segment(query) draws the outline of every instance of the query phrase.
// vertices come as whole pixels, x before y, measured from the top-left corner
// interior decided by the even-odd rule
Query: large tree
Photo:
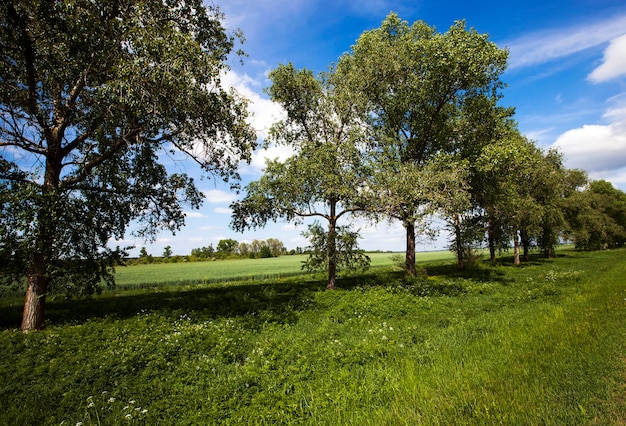
[[[523,232],[522,237],[522,243],[524,250],[524,258],[528,261],[528,251],[531,244],[535,243],[547,258],[553,257],[556,248],[566,233],[567,225],[564,209],[572,195],[576,193],[577,189],[585,185],[587,181],[586,173],[579,169],[566,169],[563,165],[562,155],[556,150],[551,149],[542,153],[538,162],[534,164],[530,174],[530,182],[527,182],[530,193],[535,200],[539,210],[540,220],[539,227],[532,232]]]
[[[506,65],[507,52],[498,48],[487,36],[466,28],[463,21],[456,22],[446,33],[439,33],[432,27],[421,21],[409,25],[392,12],[383,22],[381,27],[362,34],[350,52],[342,57],[337,70],[349,76],[353,90],[361,94],[362,104],[374,133],[374,152],[379,154],[379,163],[385,168],[395,168],[394,176],[400,181],[419,177],[407,170],[423,168],[432,157],[443,152],[453,152],[459,139],[456,126],[461,109],[476,97],[498,98],[498,89],[502,86],[499,78]],[[413,190],[399,194],[391,216],[400,219],[406,229],[406,265],[409,273],[415,274],[415,227],[422,214],[422,200],[412,198]],[[411,187],[400,183],[389,186],[394,188]]]
[[[0,7],[0,105],[2,123],[0,127],[0,197],[2,201],[0,256],[28,279],[22,327],[24,331],[42,328],[46,294],[58,285],[76,286],[89,292],[105,278],[112,281],[111,266],[122,251],[106,248],[110,238],[122,239],[131,220],[141,225],[137,234],[149,238],[160,229],[176,230],[184,223],[183,202],[197,207],[202,198],[192,179],[183,173],[171,173],[162,162],[172,153],[183,153],[194,159],[204,170],[225,179],[234,178],[239,161],[249,159],[256,137],[246,122],[246,102],[220,85],[220,76],[226,69],[225,62],[239,35],[226,33],[219,10],[198,0],[151,1],[147,0],[73,1],[7,0]]]
[[[507,243],[513,240],[514,254],[514,264],[520,264],[520,243],[529,235],[539,235],[541,230],[543,215],[543,200],[537,197],[535,185],[540,184],[540,180],[536,175],[542,171],[541,165],[544,160],[543,152],[515,128],[510,133],[494,143],[485,146],[476,160],[476,167],[482,178],[490,186],[482,200],[489,232],[496,232],[505,237]],[[490,250],[493,257],[494,250],[490,244]]]
[[[564,210],[568,223],[568,238],[575,243],[576,248],[586,250],[596,250],[606,248],[616,248],[623,247],[626,242],[626,194],[613,186],[610,182],[600,180],[591,182],[583,191],[575,191],[563,203]]]
[[[286,110],[286,118],[274,124],[270,132],[270,141],[291,146],[297,152],[285,161],[269,161],[260,180],[250,183],[246,188],[246,197],[232,204],[233,214],[232,226],[239,231],[249,228],[262,227],[269,221],[281,218],[299,223],[306,218],[315,218],[327,222],[327,231],[320,233],[321,226],[312,225],[308,230],[316,251],[308,264],[313,267],[324,266],[328,271],[328,288],[335,288],[337,272],[341,266],[351,266],[363,264],[353,259],[361,256],[360,252],[353,250],[355,239],[353,235],[342,231],[338,224],[340,219],[363,209],[363,202],[370,174],[366,166],[364,147],[364,129],[350,95],[339,78],[332,70],[317,77],[311,71],[304,69],[299,70],[289,65],[281,65],[269,74],[272,84],[268,91],[272,100],[279,103]],[[347,262],[345,253],[352,253]]]

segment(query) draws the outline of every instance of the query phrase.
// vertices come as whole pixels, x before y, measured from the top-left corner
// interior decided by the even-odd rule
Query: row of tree
[[[133,235],[150,240],[163,230],[177,231],[184,223],[185,207],[198,207],[203,197],[192,178],[165,163],[185,157],[198,163],[203,171],[237,185],[239,163],[250,161],[258,140],[248,121],[247,101],[234,91],[225,89],[220,80],[241,33],[224,29],[220,8],[199,0],[123,0],[96,2],[85,0],[5,0],[0,3],[0,281],[6,285],[27,281],[22,328],[25,332],[43,327],[46,296],[56,288],[84,294],[99,290],[102,281],[113,285],[113,266],[126,255],[125,248],[110,248],[109,241],[125,238],[131,223],[137,225]],[[525,197],[519,174],[534,170],[535,164],[523,163],[535,151],[514,127],[511,110],[498,106],[507,53],[460,21],[442,35],[421,21],[410,26],[392,13],[379,28],[363,34],[352,49],[330,71],[319,76],[286,64],[271,73],[270,97],[286,109],[288,118],[274,125],[267,141],[292,145],[299,153],[284,163],[270,162],[260,180],[249,185],[244,199],[233,204],[233,227],[242,230],[282,217],[295,221],[314,216],[327,223],[326,230],[316,223],[308,230],[314,248],[309,266],[327,265],[331,288],[339,266],[360,267],[368,261],[355,247],[357,234],[338,222],[354,214],[401,220],[407,231],[407,271],[414,272],[415,236],[423,232],[424,218],[433,213],[443,214],[456,226],[460,246],[467,252],[476,217],[488,217],[489,242],[501,241],[514,230],[521,240],[557,235],[559,215],[552,200],[537,221],[519,210],[542,203],[535,192]],[[568,214],[590,223],[598,208],[614,214],[610,191],[597,187],[586,208],[576,212],[574,202]],[[615,235],[620,218],[598,222],[594,232],[578,233],[582,246],[598,246],[598,236]],[[556,180],[575,181],[573,172],[564,172],[557,154],[541,154],[541,165],[552,163]],[[548,181],[544,197],[575,184],[555,187]],[[504,202],[508,192],[521,194],[517,201]],[[523,155],[511,148],[510,142],[527,150]],[[489,187],[505,188],[505,193],[490,192]],[[537,233],[543,226],[555,233]],[[492,164],[490,154],[503,160]]]
[[[254,239],[251,243],[239,242],[233,239],[224,239],[220,240],[215,249],[211,243],[209,246],[192,249],[191,254],[192,259],[198,259],[202,260],[215,258],[219,259],[234,258],[266,258],[277,257],[286,253],[286,249],[284,245],[280,240],[274,238],[270,238],[266,240],[260,240]]]
[[[295,69],[292,64],[281,65],[270,73],[269,96],[286,110],[286,118],[272,126],[268,141],[293,147],[297,153],[285,161],[269,161],[261,178],[247,186],[244,199],[232,203],[232,227],[239,231],[263,226],[269,221],[281,218],[298,223],[311,216],[326,223],[325,229],[317,222],[307,230],[313,249],[310,264],[328,269],[328,288],[334,288],[338,269],[366,267],[369,261],[356,245],[358,234],[338,221],[357,215],[376,220],[399,220],[406,230],[406,271],[414,276],[416,237],[433,234],[432,217],[444,218],[452,234],[451,245],[461,268],[474,259],[474,250],[486,243],[493,261],[498,249],[514,247],[515,264],[535,245],[550,256],[561,238],[572,238],[580,248],[623,245],[623,234],[617,231],[625,213],[622,194],[605,182],[592,183],[586,191],[578,191],[587,183],[585,172],[565,169],[561,155],[553,150],[543,151],[521,134],[513,117],[514,109],[501,106],[501,75],[506,66],[507,51],[498,48],[489,38],[457,21],[446,33],[439,33],[422,21],[409,25],[392,12],[378,28],[364,33],[352,48],[329,71],[316,75],[306,69]],[[607,215],[598,215],[599,204],[606,205]]]
[[[243,258],[248,259],[277,257],[288,252],[283,243],[277,239],[271,238],[267,240],[258,240],[254,239],[251,243],[241,242],[231,239],[223,239],[219,241],[215,249],[211,243],[207,246],[192,249],[190,255],[183,256],[179,255],[174,255],[170,245],[165,247],[161,256],[157,257],[149,254],[145,246],[141,248],[137,259],[126,259],[125,263],[128,265],[137,264],[147,264],[169,262],[175,263],[180,262]],[[296,254],[298,250],[293,250],[291,254]],[[302,251],[300,248],[300,255]]]

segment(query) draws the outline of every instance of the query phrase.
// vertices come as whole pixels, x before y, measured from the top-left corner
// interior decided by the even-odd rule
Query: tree
[[[527,235],[537,234],[541,226],[542,212],[540,201],[533,195],[533,186],[536,182],[535,173],[539,170],[542,159],[542,153],[534,144],[523,136],[514,128],[507,136],[496,142],[483,147],[481,154],[477,159],[477,169],[482,175],[482,179],[489,184],[489,190],[482,198],[487,219],[490,227],[500,226],[500,232],[513,242],[514,250],[514,264],[520,264],[520,239]]]
[[[445,34],[436,33],[435,29],[420,21],[410,25],[392,12],[383,22],[381,27],[362,34],[350,53],[341,57],[337,71],[348,76],[352,88],[361,95],[362,106],[373,130],[374,152],[379,154],[378,163],[400,182],[419,177],[409,169],[420,170],[435,154],[455,152],[459,138],[455,126],[462,107],[477,97],[497,98],[501,84],[499,77],[505,68],[507,52],[500,49],[485,36],[472,29],[467,30],[463,21],[456,22]],[[406,230],[406,266],[408,273],[415,275],[415,249],[416,225],[422,216],[423,200],[411,198],[413,192],[409,186],[401,182],[392,188],[408,188],[407,194],[397,193],[397,203],[390,215],[401,220]]]
[[[209,245],[205,247],[197,248],[192,249],[191,253],[191,257],[192,256],[199,259],[208,259],[212,258],[215,252],[215,251],[212,244],[209,244]]]
[[[285,250],[284,244],[279,240],[274,238],[270,238],[266,240],[266,243],[270,251],[272,257],[277,257],[281,255]]]
[[[173,254],[171,249],[171,245],[170,247],[169,245],[165,247],[163,252],[163,256],[165,259],[169,259],[172,255]]]
[[[460,109],[460,113],[454,125],[456,144],[456,157],[460,159],[466,164],[467,181],[469,200],[463,204],[458,204],[443,214],[452,237],[450,248],[456,254],[458,267],[461,268],[474,263],[477,257],[476,250],[483,247],[486,233],[493,261],[495,261],[495,249],[500,241],[500,237],[497,232],[498,228],[490,225],[493,218],[487,216],[484,208],[485,204],[485,197],[491,195],[492,184],[489,180],[491,176],[482,174],[478,169],[478,160],[484,147],[507,137],[516,126],[512,118],[515,109],[498,105],[499,97],[488,94],[483,94],[466,99]]]
[[[606,248],[614,248],[623,247],[626,240],[626,194],[615,188],[610,182],[599,180],[590,183],[584,191],[577,191],[565,200],[564,205],[565,212],[569,226],[568,236],[575,244],[576,248],[584,250],[596,250]]]
[[[246,197],[232,204],[233,216],[231,225],[236,231],[264,226],[268,221],[282,218],[299,224],[305,218],[318,218],[327,222],[326,243],[322,245],[327,261],[328,279],[327,288],[334,288],[339,264],[337,234],[338,221],[345,216],[363,209],[363,197],[370,174],[366,167],[363,148],[364,129],[350,97],[336,74],[332,71],[316,77],[308,69],[296,70],[292,64],[281,65],[270,73],[272,84],[268,91],[272,100],[281,104],[287,113],[287,117],[272,126],[269,140],[294,147],[298,152],[283,163],[276,161],[269,161],[260,180],[250,183],[246,188]]]
[[[249,257],[250,253],[251,254],[250,250],[250,246],[248,243],[242,242],[240,243],[239,244],[237,250],[240,256],[244,258]]]
[[[334,242],[335,246],[334,249],[329,248],[327,244],[331,243],[322,226],[318,222],[314,222],[303,234],[311,241],[311,246],[306,249],[311,253],[303,265],[303,269],[310,271],[314,271],[321,270],[328,271],[330,267],[335,265],[337,274],[341,269],[352,270],[363,270],[368,268],[370,263],[370,258],[362,250],[358,249],[357,241],[359,237],[358,232],[355,232],[346,227],[337,226],[335,231],[336,235]]]
[[[236,251],[239,245],[237,241],[233,239],[223,239],[218,242],[216,247],[216,251],[219,256],[223,258],[227,258],[233,255]]]
[[[586,173],[578,169],[567,169],[563,166],[562,155],[555,150],[551,149],[544,153],[532,171],[532,181],[529,186],[532,195],[535,199],[540,210],[541,220],[537,234],[527,236],[535,239],[538,246],[548,258],[553,257],[554,252],[566,230],[567,224],[564,212],[566,200],[587,182]],[[529,242],[523,242],[526,261]]]
[[[268,245],[263,245],[261,248],[259,256],[261,258],[269,258],[273,257],[272,254],[271,250]]]
[[[229,35],[222,26],[222,15],[215,6],[205,6],[201,0],[167,1],[122,0],[111,2],[76,1],[6,0],[0,7],[0,105],[2,122],[0,126],[2,213],[2,255],[23,263],[28,279],[22,328],[25,332],[43,327],[46,294],[60,283],[72,283],[84,293],[98,288],[102,279],[113,282],[111,269],[124,251],[106,247],[111,238],[122,238],[131,219],[142,225],[136,234],[149,240],[161,229],[176,231],[184,224],[183,204],[197,207],[203,200],[192,179],[184,174],[169,172],[160,160],[172,153],[191,157],[209,174],[233,181],[239,161],[250,159],[256,135],[246,122],[246,101],[221,87],[220,74],[239,34]]]

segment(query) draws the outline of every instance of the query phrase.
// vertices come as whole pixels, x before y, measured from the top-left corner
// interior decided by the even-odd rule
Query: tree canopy
[[[577,248],[585,250],[595,250],[605,248],[616,248],[623,247],[626,241],[626,193],[616,189],[610,182],[599,180],[590,183],[583,191],[572,192],[570,196],[563,203],[563,208],[569,225],[566,235],[574,243]]]
[[[305,218],[317,218],[329,224],[323,243],[313,245],[323,252],[323,262],[313,261],[308,265],[327,265],[329,289],[334,287],[340,258],[337,249],[340,236],[337,224],[339,219],[364,208],[363,201],[369,175],[364,156],[365,129],[355,111],[354,104],[333,72],[324,73],[317,77],[307,69],[296,70],[292,64],[281,65],[270,73],[272,84],[268,91],[271,98],[283,106],[287,113],[287,117],[273,126],[270,132],[270,140],[291,146],[298,152],[285,161],[269,161],[260,179],[248,184],[245,198],[232,204],[233,214],[232,227],[239,231],[264,225],[269,221],[281,218],[298,223]],[[314,241],[319,241],[319,227],[314,225],[309,231],[315,235]],[[362,264],[349,261],[346,265]]]
[[[123,252],[107,248],[108,240],[122,238],[131,219],[141,225],[136,234],[149,239],[160,229],[176,231],[184,224],[183,203],[197,207],[203,199],[191,178],[182,173],[171,173],[162,162],[170,155],[183,153],[195,161],[207,172],[233,182],[240,161],[250,159],[256,136],[246,121],[246,101],[221,86],[220,77],[238,36],[223,29],[221,11],[198,0],[173,1],[123,0],[100,2],[81,0],[51,2],[8,0],[0,5],[0,108],[2,112],[0,131],[0,197],[2,201],[0,256],[29,277],[22,329],[27,330],[42,328],[45,294],[63,283],[86,293],[94,290],[103,278],[111,282],[110,266]]]
[[[441,34],[421,20],[410,25],[391,12],[378,28],[362,34],[350,52],[341,58],[338,65],[338,72],[347,76],[352,90],[359,94],[360,106],[372,131],[372,146],[378,167],[400,182],[393,184],[390,180],[388,186],[399,191],[393,198],[396,202],[392,209],[386,209],[391,216],[402,221],[407,233],[406,267],[409,273],[415,274],[415,225],[423,215],[423,207],[431,202],[423,197],[424,191],[413,191],[411,184],[421,179],[418,171],[437,155],[458,151],[461,138],[458,123],[463,110],[475,108],[480,103],[471,101],[478,98],[497,99],[502,85],[499,79],[506,66],[507,51],[500,49],[484,35],[466,27],[463,21],[456,22],[447,32]],[[441,188],[435,184],[426,194],[434,194]],[[465,114],[465,117],[479,117],[479,114]],[[486,103],[491,108],[493,103]]]

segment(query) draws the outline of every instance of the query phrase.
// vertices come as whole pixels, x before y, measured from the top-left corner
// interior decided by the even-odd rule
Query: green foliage
[[[265,245],[263,246],[262,246],[259,254],[260,258],[268,258],[272,257],[272,253],[269,247]]]
[[[373,187],[372,208],[376,214],[400,220],[406,228],[407,236],[406,269],[411,274],[415,274],[415,258],[416,224],[424,225],[424,217],[435,210],[448,211],[465,203],[465,165],[458,163],[438,173],[429,166],[440,155],[455,155],[477,141],[465,136],[470,132],[482,130],[488,111],[497,109],[496,104],[502,84],[500,77],[506,66],[507,51],[497,47],[487,36],[465,26],[465,22],[459,21],[442,34],[421,20],[410,25],[391,12],[378,28],[362,33],[349,54],[342,56],[336,71],[345,77],[351,90],[356,94],[358,108],[364,112],[363,121],[369,125],[374,178],[379,184]]]
[[[626,240],[626,194],[613,187],[611,183],[601,180],[591,182],[586,190],[573,193],[570,198],[565,201],[564,208],[569,225],[569,237],[575,244],[577,248],[587,250],[596,250],[604,248],[610,248],[623,247]]]
[[[296,153],[285,161],[269,161],[261,178],[247,185],[244,199],[231,204],[233,215],[231,226],[238,231],[265,226],[268,221],[275,221],[281,218],[298,223],[309,217],[321,218],[328,223],[328,242],[326,246],[328,266],[328,287],[333,288],[336,278],[336,249],[334,231],[340,218],[365,209],[365,195],[371,173],[367,167],[364,149],[366,138],[365,131],[350,94],[340,76],[331,70],[316,77],[307,69],[298,70],[290,64],[281,65],[270,73],[272,84],[268,91],[272,100],[280,104],[287,112],[287,118],[273,125],[270,131],[270,141],[291,146]]]
[[[370,259],[363,250],[358,249],[358,232],[354,232],[344,227],[338,227],[333,235],[329,235],[318,222],[308,226],[308,230],[302,233],[311,242],[311,246],[306,248],[309,253],[307,260],[303,263],[302,268],[309,271],[327,271],[330,263],[329,256],[335,256],[333,262],[336,266],[337,273],[343,270],[350,271],[363,271],[368,269],[370,264]],[[334,252],[328,249],[331,243],[335,248]],[[334,241],[328,241],[332,237]]]
[[[192,179],[185,174],[169,173],[159,160],[165,152],[194,159],[204,170],[229,181],[236,178],[240,160],[249,160],[257,139],[247,122],[246,102],[235,93],[221,88],[220,75],[227,69],[225,62],[238,36],[228,34],[222,25],[223,16],[215,6],[205,6],[201,0],[157,2],[130,0],[111,2],[10,0],[0,5],[0,146],[4,147],[0,175],[2,241],[1,256],[19,257],[30,278],[26,307],[35,316],[25,316],[25,330],[41,327],[45,295],[50,287],[65,285],[66,269],[77,289],[83,281],[85,293],[111,274],[111,266],[124,251],[106,249],[111,238],[122,239],[131,220],[140,225],[136,235],[151,239],[161,230],[177,231],[184,223],[183,205],[198,206],[203,200]],[[66,265],[81,265],[70,271]],[[22,214],[12,215],[19,209],[24,209]],[[64,268],[55,268],[60,261]]]
[[[25,335],[11,328],[19,322],[19,301],[0,299],[0,344],[3,349],[0,374],[4,379],[0,388],[0,423],[5,424],[360,424],[623,424],[624,349],[624,251],[620,250],[580,255],[574,252],[550,261],[538,260],[523,268],[511,268],[511,259],[502,259],[503,266],[483,266],[469,272],[459,272],[451,261],[423,265],[426,275],[414,280],[384,268],[345,278],[350,282],[333,292],[321,291],[325,283],[304,278],[255,284],[234,282],[204,287],[107,294],[84,302],[50,300],[49,323],[44,331]]]
[[[231,239],[219,240],[216,251],[211,244],[206,247],[192,249],[191,256],[188,260],[227,259],[237,258],[248,259],[278,257],[286,252],[283,242],[275,238],[260,241],[255,239],[251,243],[241,242]]]
[[[219,257],[223,258],[227,258],[233,255],[239,244],[236,240],[232,239],[223,239],[218,242],[216,249],[216,253]]]
[[[192,258],[201,259],[208,259],[212,258],[215,252],[215,251],[212,244],[209,244],[209,246],[198,248],[196,248],[192,249],[191,254]]]

